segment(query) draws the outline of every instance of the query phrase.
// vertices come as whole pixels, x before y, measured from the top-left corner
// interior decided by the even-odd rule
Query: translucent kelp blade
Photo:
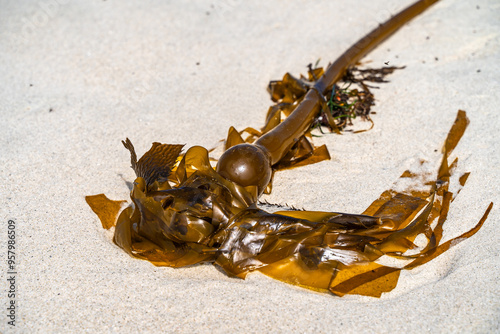
[[[310,64],[309,67],[308,75],[308,79],[310,82],[314,82],[318,80],[324,73],[324,69],[321,67],[312,68],[312,64]]]
[[[127,137],[126,141],[122,141],[123,145],[131,152],[131,161],[132,167],[138,177],[143,177],[147,185],[152,184],[155,180],[165,181],[170,174],[172,167],[175,163],[184,145],[161,144],[156,142],[153,143],[151,149],[142,156],[138,162],[137,159],[134,147],[129,139]]]
[[[286,216],[299,219],[308,220],[316,222],[323,222],[327,221],[332,218],[335,217],[342,215],[342,213],[327,212],[319,211],[278,211],[274,214]]]
[[[240,134],[247,133],[250,137],[257,138],[261,136],[262,136],[262,132],[251,127],[248,127],[241,131]],[[246,141],[246,142],[250,142],[249,141],[248,139],[244,141]]]
[[[88,196],[85,197],[86,201],[91,208],[94,213],[96,213],[99,218],[104,229],[109,229],[114,226],[119,212],[122,208],[126,201],[116,201],[108,199],[103,193],[98,195]]]
[[[281,109],[279,108],[275,108],[271,107],[271,109],[269,112],[270,114],[266,121],[266,123],[262,129],[261,131],[262,133],[263,134],[268,132],[275,128],[281,121]]]
[[[426,252],[425,256],[424,256],[419,259],[417,259],[408,265],[403,268],[408,270],[415,268],[430,261],[443,253],[452,247],[469,238],[479,231],[482,226],[486,220],[493,206],[493,203],[490,203],[488,207],[479,222],[470,230],[457,237],[454,238]]]
[[[295,254],[295,255],[274,263],[268,265],[258,270],[267,276],[268,276],[286,283],[321,292],[328,292],[329,285],[333,275],[337,269],[338,262],[320,263],[317,268],[311,269],[301,260],[299,254]]]
[[[394,289],[397,285],[401,268],[388,267],[372,262],[373,263],[348,266],[340,264],[336,275],[330,284],[329,291],[339,296],[342,296],[346,294],[356,294],[375,297],[380,297],[382,293],[388,292]]]
[[[305,95],[308,89],[309,84],[302,79],[298,79],[289,73],[286,73],[281,81],[272,81],[269,83],[268,90],[270,94],[273,101],[277,102],[288,103],[292,103],[301,97]]]
[[[362,214],[367,215],[373,215],[379,210],[381,206],[391,199],[396,193],[395,191],[390,190],[386,190],[380,195],[378,199],[373,202],[372,203],[369,207],[362,212]]]
[[[462,110],[458,110],[457,116],[453,125],[449,133],[445,142],[444,148],[444,152],[450,154],[456,146],[460,140],[464,133],[470,121],[469,120],[466,115],[466,112]]]
[[[386,221],[390,221],[394,226],[394,230],[398,230],[406,226],[424,206],[428,202],[419,198],[398,193],[397,193],[382,205],[373,215],[373,216],[381,218]]]
[[[377,249],[384,253],[393,253],[402,254],[412,248],[413,242],[418,234],[425,232],[429,228],[429,216],[432,209],[432,202],[427,204],[420,214],[407,226],[388,235],[383,241],[376,245]],[[413,214],[418,212],[420,208],[411,213]],[[399,204],[404,206],[404,202]]]
[[[239,133],[235,128],[231,126],[229,130],[228,129],[228,134],[227,138],[225,142],[225,150],[229,149],[229,148],[234,146],[245,142],[244,140]]]
[[[311,153],[289,161],[281,161],[274,167],[276,170],[280,170],[291,169],[312,164],[331,159],[331,157],[327,148],[326,145],[322,145],[322,146],[314,148],[314,149]]]

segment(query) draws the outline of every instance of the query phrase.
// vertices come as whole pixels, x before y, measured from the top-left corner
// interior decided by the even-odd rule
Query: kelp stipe
[[[435,2],[423,0],[409,7],[383,24],[353,46],[325,71],[311,68],[309,80],[287,77],[270,85],[271,96],[278,104],[269,110],[265,125],[260,131],[248,128],[240,133],[231,127],[226,142],[226,151],[213,169],[206,149],[199,146],[191,147],[181,156],[182,145],[155,144],[139,161],[129,139],[122,143],[130,151],[132,167],[137,175],[130,197],[133,202],[120,213],[122,201],[111,201],[105,195],[86,196],[87,202],[98,215],[105,229],[114,228],[114,242],[132,256],[149,261],[158,266],[180,267],[203,262],[213,263],[221,267],[228,275],[243,278],[250,272],[258,271],[281,281],[319,291],[330,292],[337,295],[356,294],[378,297],[396,286],[401,270],[414,268],[431,260],[459,242],[470,237],[480,229],[492,207],[491,203],[477,225],[457,238],[441,243],[442,231],[453,196],[449,189],[449,181],[458,160],[448,163],[448,156],[458,143],[468,123],[465,112],[460,110],[444,145],[443,158],[436,179],[423,181],[428,190],[398,192],[388,189],[361,214],[302,211],[265,212],[257,207],[258,198],[265,191],[271,191],[272,176],[275,171],[329,159],[327,147],[315,148],[308,138],[310,129],[327,107],[328,94],[335,90],[335,83],[363,56],[405,23]],[[379,263],[382,256],[406,260],[404,265],[392,267]],[[420,233],[426,237],[427,245],[420,249],[413,243]],[[401,178],[416,177],[416,173],[404,172]],[[468,173],[458,178],[462,187],[465,183]],[[242,132],[250,135],[243,140]],[[336,124],[330,124],[333,131]]]

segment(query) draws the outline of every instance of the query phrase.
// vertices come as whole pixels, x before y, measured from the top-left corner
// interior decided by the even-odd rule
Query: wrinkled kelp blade
[[[165,181],[170,174],[172,167],[175,163],[184,145],[161,144],[156,142],[153,143],[151,149],[143,155],[139,161],[137,161],[135,150],[130,140],[127,137],[126,141],[122,141],[123,145],[131,152],[131,164],[133,169],[138,177],[142,177],[146,182],[147,186],[158,180]]]

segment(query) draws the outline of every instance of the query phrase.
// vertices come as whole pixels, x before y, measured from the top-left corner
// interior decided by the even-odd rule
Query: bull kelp
[[[288,73],[281,81],[272,81],[268,87],[275,105],[269,109],[265,124],[260,130],[249,128],[242,131],[230,128],[225,144],[225,151],[213,168],[208,149],[195,145],[182,154],[183,145],[153,143],[153,147],[138,160],[133,144],[128,138],[122,142],[131,155],[131,165],[137,176],[131,192],[131,204],[121,211],[123,201],[112,201],[102,194],[86,197],[87,202],[100,218],[104,229],[114,228],[114,242],[133,257],[146,260],[158,266],[180,267],[207,262],[217,265],[230,276],[244,278],[249,272],[258,271],[276,279],[313,290],[332,293],[336,295],[357,294],[377,297],[395,288],[401,271],[415,268],[435,258],[453,246],[475,234],[482,227],[492,207],[491,203],[482,218],[470,231],[445,242],[441,242],[443,227],[454,195],[450,190],[450,179],[459,160],[448,161],[450,154],[458,143],[469,123],[465,111],[459,111],[444,144],[442,161],[436,176],[432,178],[405,170],[400,178],[412,178],[421,183],[420,187],[403,191],[388,189],[361,214],[295,210],[270,213],[258,208],[259,197],[265,192],[271,192],[272,176],[276,171],[330,159],[327,146],[315,147],[311,141],[310,129],[319,124],[327,125],[331,131],[341,132],[350,113],[362,113],[372,103],[370,90],[356,91],[343,89],[336,84],[341,80],[365,84],[355,76],[357,62],[365,55],[407,22],[437,1],[422,0],[407,8],[360,40],[324,70],[310,66],[308,77],[295,78]],[[401,260],[399,265],[382,265],[382,256]],[[415,241],[421,234],[427,241],[426,245],[418,247]],[[460,187],[464,186],[469,173],[459,176]],[[390,69],[373,72],[380,75],[395,69]]]

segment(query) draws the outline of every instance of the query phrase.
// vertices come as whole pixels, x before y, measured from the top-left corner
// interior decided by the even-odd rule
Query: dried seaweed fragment
[[[380,26],[357,43],[325,70],[310,68],[308,80],[285,76],[284,81],[273,83],[272,96],[278,104],[269,110],[265,125],[261,131],[249,128],[240,133],[231,127],[226,144],[226,150],[213,169],[207,150],[199,146],[191,147],[180,157],[182,145],[155,144],[138,162],[132,143],[127,139],[124,144],[131,154],[132,167],[137,175],[131,195],[132,203],[118,215],[114,223],[114,242],[133,257],[146,260],[158,266],[180,267],[203,262],[215,263],[231,276],[243,278],[252,271],[259,271],[271,277],[292,284],[337,295],[358,294],[377,297],[395,288],[401,271],[417,267],[435,258],[457,243],[470,237],[480,229],[492,207],[491,203],[477,225],[457,238],[441,243],[443,227],[454,195],[449,191],[450,178],[458,159],[449,164],[447,159],[465,131],[468,121],[464,111],[460,111],[444,145],[442,162],[435,179],[431,180],[417,173],[403,173],[402,177],[420,179],[430,190],[397,192],[393,189],[387,190],[360,215],[334,212],[296,211],[267,212],[257,207],[258,198],[267,189],[275,171],[329,158],[326,148],[314,148],[307,137],[309,130],[326,105],[325,94],[334,90],[335,85],[358,60],[409,20],[433,4],[437,0],[422,0],[409,7]],[[103,227],[109,228],[110,216],[118,212],[117,203],[98,195],[86,197],[87,202],[102,220]],[[382,256],[405,260],[401,266],[388,266],[380,262]],[[417,235],[426,236],[427,244],[419,249],[415,244]],[[462,187],[466,183],[467,176],[458,179]],[[250,134],[245,140],[242,136],[243,132]]]

